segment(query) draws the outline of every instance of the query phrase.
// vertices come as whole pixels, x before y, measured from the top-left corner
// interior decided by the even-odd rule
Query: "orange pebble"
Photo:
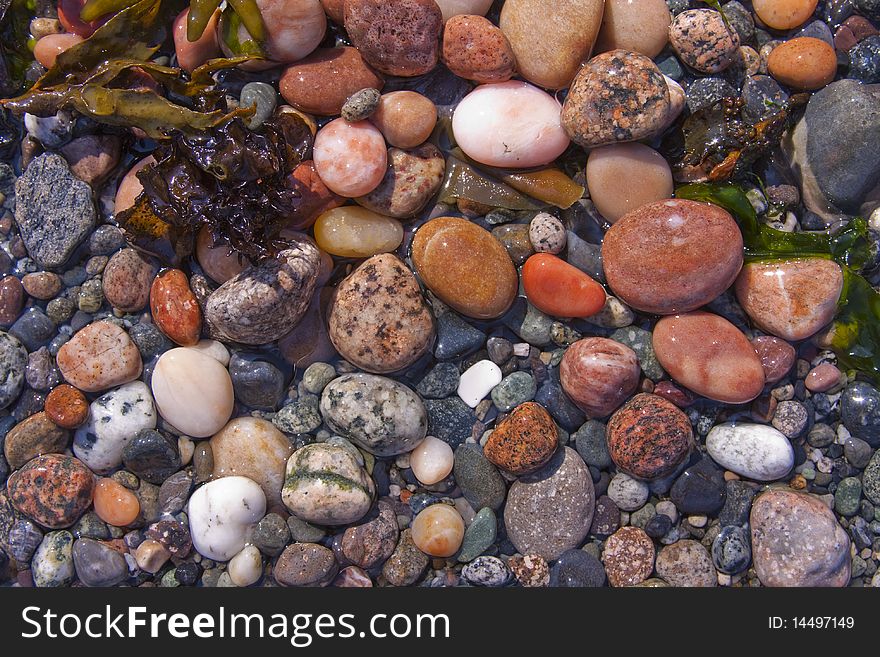
[[[65,33],[47,35],[37,41],[34,47],[34,56],[37,61],[46,68],[51,68],[55,63],[56,59],[61,53],[84,40],[80,35]]]
[[[140,511],[139,502],[135,494],[111,478],[102,478],[97,483],[94,495],[94,509],[97,515],[105,522],[113,526],[122,527],[129,525],[137,518]]]
[[[837,57],[833,47],[821,39],[810,37],[798,37],[785,42],[773,49],[768,59],[768,69],[770,74],[781,83],[798,90],[818,90],[833,81],[837,70]]]
[[[548,253],[540,253],[530,256],[522,270],[523,283],[528,301],[541,311],[554,317],[589,317],[601,311],[605,304],[606,296],[602,286],[585,273],[561,259]]]
[[[48,418],[58,426],[68,429],[76,429],[87,421],[89,416],[89,403],[81,391],[67,384],[61,384],[53,389],[46,398],[45,411]]]

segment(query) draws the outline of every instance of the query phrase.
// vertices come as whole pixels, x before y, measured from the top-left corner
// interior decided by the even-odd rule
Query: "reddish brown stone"
[[[750,341],[761,361],[765,375],[766,383],[776,383],[786,376],[793,366],[796,359],[796,353],[793,346],[781,339],[771,336],[757,336]]]
[[[70,435],[68,431],[52,422],[45,412],[39,412],[24,419],[11,429],[4,440],[4,455],[12,469],[18,469],[34,457],[44,454],[64,452],[70,440]]]
[[[63,287],[62,281],[58,275],[52,272],[36,272],[27,274],[22,279],[22,284],[26,292],[32,297],[42,300],[48,300],[53,298],[59,294]],[[106,267],[103,275],[106,277]]]
[[[583,339],[574,343],[566,350],[560,365],[560,380],[564,391],[580,409],[592,417],[604,417],[613,411],[636,390],[639,382],[640,368],[636,354],[628,347],[611,339],[593,337]]]
[[[69,429],[76,429],[87,421],[89,416],[89,404],[82,392],[72,386],[65,384],[61,384],[52,390],[46,398],[45,411],[48,418],[58,426]]]
[[[347,200],[333,192],[322,182],[311,159],[298,165],[290,175],[287,182],[287,186],[299,194],[300,200],[294,216],[288,218],[288,222],[285,226],[285,230],[304,231],[313,225],[320,214],[344,204]]]
[[[681,408],[685,408],[694,403],[695,399],[694,395],[685,388],[677,385],[671,381],[659,381],[653,388],[652,392]]]
[[[490,21],[482,16],[468,15],[456,15],[448,20],[443,30],[442,58],[447,67],[458,76],[480,83],[502,82],[512,78],[516,69],[516,60],[512,49],[503,32]]]
[[[366,61],[380,72],[397,76],[416,76],[429,72],[437,65],[439,58],[439,40],[443,24],[442,13],[434,0],[397,0],[393,3],[386,0],[346,0],[344,7],[344,25],[353,45],[358,49]]]
[[[22,285],[18,278],[10,275],[0,279],[0,326],[7,327],[13,324],[19,316],[24,305],[25,295]]]
[[[693,436],[690,421],[684,413],[670,402],[657,395],[640,393],[623,405],[611,418],[606,429],[606,436],[609,453],[618,469],[640,479],[656,479],[672,474],[690,453],[693,446]]]
[[[526,402],[515,408],[503,421],[499,423],[489,437],[484,448],[484,454],[487,459],[499,467],[516,475],[527,474],[536,470],[549,461],[558,446],[557,428],[551,417],[541,405],[533,402]]]
[[[305,112],[322,116],[332,116],[340,114],[342,106],[349,96],[365,88],[374,88],[380,91],[384,84],[384,79],[365,63],[357,49],[349,47],[336,47],[334,48],[319,48],[310,55],[286,68],[279,82],[280,93],[289,104]]]
[[[346,529],[341,540],[341,549],[346,559],[363,568],[370,568],[383,564],[391,555],[396,547],[399,535],[399,529],[393,507],[388,502],[380,501],[378,505],[378,516],[364,523]]]
[[[95,485],[93,473],[77,458],[55,454],[36,457],[10,476],[7,485],[8,494],[12,504],[19,512],[43,526],[52,529],[65,528],[75,523],[91,504]]]
[[[150,304],[153,320],[157,327],[174,342],[183,346],[191,346],[198,343],[202,325],[202,314],[197,299],[190,288],[186,273],[177,269],[171,269],[160,273],[153,281],[150,293]]]
[[[607,231],[602,248],[603,265],[608,283],[616,295],[636,309],[655,314],[668,314],[693,310],[712,301],[731,285],[740,271],[743,261],[742,236],[738,226],[729,213],[717,206],[688,200],[677,199],[653,202],[640,207],[621,218]]]
[[[654,567],[655,548],[652,539],[641,529],[636,527],[628,526],[620,529],[607,539],[602,556],[609,583],[614,587],[632,586],[640,583],[650,576]]]
[[[105,298],[113,307],[126,312],[138,312],[146,306],[149,299],[150,286],[156,273],[156,267],[137,251],[131,248],[127,248],[119,251],[111,257],[106,266],[103,274],[102,285]]]

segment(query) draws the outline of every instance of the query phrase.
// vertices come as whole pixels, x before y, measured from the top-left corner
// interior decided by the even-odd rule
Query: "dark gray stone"
[[[572,549],[564,552],[553,565],[550,570],[550,587],[575,587],[582,588],[587,587],[591,588],[603,586],[606,578],[604,566],[595,556],[579,549]]]
[[[283,373],[271,363],[254,356],[237,354],[232,355],[229,365],[229,370],[237,400],[250,407],[263,410],[274,410],[280,402],[284,394],[285,382]]]
[[[154,484],[160,485],[169,477],[180,469],[181,465],[180,455],[176,442],[168,438],[158,431],[151,429],[143,429],[124,446],[122,457],[126,468],[142,479]]]
[[[30,351],[35,351],[49,342],[55,333],[55,324],[38,307],[32,307],[25,311],[11,327],[8,332],[14,336]]]
[[[503,478],[496,467],[486,459],[480,447],[475,444],[470,443],[459,446],[455,451],[454,462],[454,473],[455,479],[464,496],[473,508],[480,509],[486,507],[496,512],[504,502],[506,495],[506,486]]]
[[[713,563],[720,572],[730,575],[736,574],[745,570],[751,562],[751,545],[748,532],[740,526],[724,526],[713,542],[711,552]]]
[[[721,509],[724,503],[726,494],[723,472],[707,457],[686,469],[676,480],[670,491],[670,497],[672,501],[683,514],[698,514],[713,515]]]
[[[82,583],[90,587],[109,587],[120,583],[128,577],[128,567],[124,558],[119,552],[97,541],[87,538],[80,538],[73,544],[73,558],[77,576]]]
[[[724,505],[719,515],[719,522],[723,525],[730,525],[743,526],[748,522],[752,502],[759,489],[758,485],[750,482],[738,480],[727,481],[725,487],[726,493]]]
[[[28,355],[26,350],[19,340],[5,332],[0,331],[0,410],[10,406],[19,396],[24,386]]]
[[[606,439],[606,425],[596,420],[589,420],[570,436],[574,441],[575,448],[586,463],[601,470],[608,468],[612,465],[612,460],[608,451]]]
[[[463,357],[479,349],[485,341],[486,337],[483,333],[469,324],[453,311],[444,311],[437,316],[437,340],[434,351],[435,357],[439,360],[450,360]]]
[[[428,417],[428,434],[436,437],[446,442],[454,449],[463,443],[471,434],[476,418],[474,411],[463,402],[458,396],[437,400],[427,399],[423,401]]]
[[[427,399],[441,399],[447,397],[456,393],[458,387],[460,375],[458,367],[454,363],[446,362],[439,362],[425,376],[416,387],[417,392],[423,397]]]

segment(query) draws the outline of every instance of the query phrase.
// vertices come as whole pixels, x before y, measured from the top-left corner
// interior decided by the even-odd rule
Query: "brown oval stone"
[[[490,435],[484,448],[484,454],[487,459],[499,467],[515,475],[523,475],[533,472],[549,461],[558,447],[558,438],[556,425],[547,411],[539,404],[532,402],[525,402],[517,407],[503,420],[497,425]]]
[[[771,28],[777,30],[786,30],[798,27],[806,22],[813,14],[818,4],[817,0],[754,0],[753,9],[759,20]]]
[[[724,318],[707,312],[698,311],[684,314],[664,317],[657,322],[653,334],[653,345],[656,356],[661,365],[675,380],[696,393],[717,401],[738,404],[750,401],[760,394],[765,383],[764,370],[760,359],[751,344],[742,332]]]
[[[564,391],[580,409],[592,417],[604,417],[613,411],[636,390],[639,381],[640,367],[635,352],[624,344],[606,338],[590,337],[575,342],[565,351],[560,366],[560,380]]]
[[[183,346],[192,346],[198,343],[202,325],[202,313],[197,300],[190,288],[186,274],[178,269],[170,269],[158,274],[152,284],[150,295],[150,305],[154,323],[167,336],[176,343]]]
[[[613,143],[640,140],[654,135],[665,129],[671,106],[669,88],[662,73],[649,57],[621,50],[614,50],[592,58],[579,71],[564,102],[561,117],[564,128],[573,141],[587,148],[591,148]]]
[[[323,587],[329,585],[338,572],[338,566],[333,551],[321,545],[310,543],[296,543],[286,547],[276,562],[273,573],[276,581],[283,586],[308,587]]]
[[[518,284],[517,273],[505,249],[489,232],[465,219],[449,217],[440,217],[427,222],[416,232],[412,244],[412,261],[419,275],[427,287],[443,301],[459,312],[469,317],[484,319],[499,317],[511,306],[516,295]]]
[[[693,446],[693,436],[690,422],[687,416],[672,403],[654,394],[639,393],[624,405],[611,417],[606,429],[606,438],[610,456],[619,469],[637,478],[649,480],[664,477],[673,473],[690,453]]]
[[[466,15],[456,15],[448,20],[443,30],[442,57],[443,61],[452,72],[460,77],[480,83],[504,82],[515,74],[516,60],[510,45],[503,32],[490,21],[482,16]]]
[[[305,112],[322,116],[332,116],[340,114],[342,106],[349,96],[363,88],[374,88],[381,91],[385,80],[367,65],[356,48],[345,47],[319,48],[305,58],[287,67],[284,71],[279,82],[280,93],[289,104]]]
[[[784,261],[746,264],[736,280],[735,290],[738,301],[748,316],[761,330],[787,340],[794,341],[805,339],[816,333],[833,319],[843,286],[842,269],[832,260],[820,258],[804,258]]]
[[[365,371],[381,374],[397,371],[409,366],[425,353],[434,340],[434,320],[415,278],[407,267],[393,254],[380,254],[367,260],[338,286],[328,320],[329,336],[340,355]]]
[[[0,280],[0,326],[7,327],[12,325],[18,317],[24,305],[25,295],[22,285],[18,278],[14,276],[6,276]]]
[[[18,469],[34,457],[44,454],[53,453],[63,453],[69,443],[70,435],[68,431],[52,422],[45,412],[39,412],[21,421],[10,430],[4,441],[4,455],[11,468]]]
[[[156,273],[156,267],[142,256],[139,252],[131,248],[127,248],[119,251],[112,256],[104,269],[102,285],[104,296],[113,307],[125,312],[138,312],[146,306],[149,300],[151,284]]]
[[[621,218],[607,231],[602,247],[603,265],[607,281],[614,293],[631,306],[641,311],[658,314],[680,313],[696,309],[715,299],[733,283],[743,264],[743,245],[741,231],[731,215],[718,206],[687,200],[672,199],[644,205]]]
[[[99,392],[135,380],[142,372],[142,361],[139,351],[126,332],[120,326],[108,321],[97,321],[83,328],[61,347],[56,357],[56,363],[66,381],[77,388],[89,392]]]
[[[11,503],[19,512],[43,526],[52,529],[65,528],[75,523],[91,504],[95,485],[94,476],[88,468],[76,458],[55,454],[49,454],[34,458],[10,476],[7,483],[7,490]]]
[[[652,540],[643,530],[637,527],[627,526],[619,529],[607,539],[603,550],[602,557],[609,583],[613,587],[633,586],[639,584],[650,576],[654,568],[655,548]]]
[[[45,411],[48,418],[58,426],[68,429],[76,429],[87,421],[89,416],[89,404],[82,392],[72,386],[65,384],[61,384],[55,388],[48,394],[45,404]]]
[[[32,297],[42,300],[48,300],[53,298],[59,294],[63,287],[62,281],[58,275],[52,272],[36,272],[27,274],[22,279],[22,285],[27,293]],[[104,275],[106,278],[106,266]]]
[[[402,149],[413,148],[425,142],[430,136],[436,124],[437,118],[437,107],[428,97],[413,91],[401,90],[382,95],[376,111],[369,119],[380,131],[390,145]]]
[[[445,171],[445,159],[437,147],[428,142],[414,149],[406,150],[394,148],[388,149],[388,169],[382,181],[377,188],[365,196],[355,199],[358,204],[380,214],[400,219],[408,219],[416,216],[428,203],[441,186]]]
[[[793,346],[778,338],[771,336],[757,336],[750,341],[760,359],[764,370],[766,383],[775,383],[779,381],[790,371],[796,360],[796,352]]]
[[[434,0],[398,0],[392,3],[385,0],[346,0],[344,7],[344,26],[352,42],[367,62],[381,72],[390,75],[410,77],[427,73],[437,65],[439,58],[439,39],[443,24],[442,13]]]
[[[596,43],[595,52],[600,52],[616,49],[622,49],[643,54],[649,57],[655,57],[662,51],[668,40],[668,28],[672,19],[666,0],[643,0],[637,3],[630,0],[606,0],[600,29]]]
[[[798,37],[785,42],[773,49],[767,61],[768,71],[776,80],[794,89],[810,91],[820,89],[834,80],[837,70],[837,57],[833,47],[821,39],[810,37]]]

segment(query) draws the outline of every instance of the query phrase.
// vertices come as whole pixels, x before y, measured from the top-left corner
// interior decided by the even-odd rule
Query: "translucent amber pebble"
[[[416,516],[412,524],[412,538],[417,548],[429,556],[440,557],[449,557],[455,554],[461,546],[465,529],[462,517],[454,507],[444,504],[433,504],[422,511]]]
[[[314,235],[319,247],[334,256],[364,258],[381,253],[394,251],[400,244],[403,238],[403,229],[401,224],[396,220],[359,207],[347,206],[330,210],[320,215],[314,226]]]
[[[113,526],[122,527],[129,525],[137,518],[140,510],[139,502],[135,494],[111,478],[102,478],[97,483],[94,495],[94,509],[97,515],[105,522]]]

